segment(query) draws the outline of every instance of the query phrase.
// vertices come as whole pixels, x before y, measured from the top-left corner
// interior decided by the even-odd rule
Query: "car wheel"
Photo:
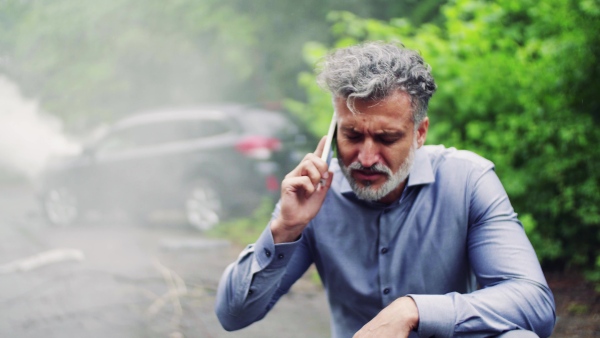
[[[45,193],[42,202],[44,211],[47,218],[50,223],[55,225],[64,226],[70,225],[78,218],[79,214],[77,199],[75,195],[67,188],[61,187],[57,188],[51,189]]]
[[[191,226],[199,230],[204,231],[214,227],[216,225],[221,221],[223,211],[222,200],[219,192],[214,185],[206,181],[197,181],[191,187],[185,201],[185,213],[187,221]]]

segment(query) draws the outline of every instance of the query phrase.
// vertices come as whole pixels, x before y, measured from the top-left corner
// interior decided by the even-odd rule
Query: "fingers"
[[[333,173],[331,172],[326,172],[323,179],[320,182],[320,187],[322,187],[328,190],[332,183],[333,179]]]
[[[326,163],[313,153],[309,153],[304,158],[296,168],[286,176],[286,179],[293,177],[305,176],[309,178],[311,182],[315,185],[320,181],[328,176],[328,167]]]
[[[332,175],[328,170],[328,164],[320,158],[320,153],[322,153],[326,139],[324,136],[320,141],[314,153],[310,153],[306,155],[296,168],[286,175],[282,183],[282,193],[288,193],[292,192],[297,193],[301,190],[304,191],[305,197],[312,195],[316,191],[321,191],[323,187],[329,188]]]
[[[327,177],[322,179],[315,183],[307,176],[294,176],[286,177],[282,184],[282,195],[289,194],[297,195],[302,198],[310,198],[314,195],[322,195],[320,199],[324,198],[333,181],[333,173],[327,173]]]
[[[307,176],[314,185],[315,185],[321,181],[324,177],[328,175],[325,167],[325,173],[324,171],[322,175],[322,171],[317,167],[320,164],[316,163],[315,163],[313,159],[308,159],[302,166],[300,171],[300,175],[303,176]]]
[[[282,190],[280,212],[278,216],[271,224],[271,229],[275,243],[291,242],[296,240],[300,235],[308,223],[314,218],[321,208],[331,185],[334,174],[330,174],[324,185],[323,183],[315,187],[308,176],[287,177],[282,184]]]
[[[285,185],[282,186],[283,189],[288,189],[292,192],[296,194],[302,191],[304,192],[305,197],[308,197],[314,193],[317,189],[316,185],[312,183],[310,179],[306,176],[300,176],[298,177],[294,177],[286,178]]]
[[[324,147],[326,142],[327,136],[323,136],[318,144],[316,149],[314,153],[316,156],[320,158],[322,156]]]
[[[277,222],[272,223],[271,228],[276,243],[280,243],[290,241],[298,237],[305,227],[316,215],[319,211],[331,186],[333,178],[333,173],[329,172],[327,163],[320,158],[317,153],[322,152],[324,140],[321,140],[317,148],[316,153],[311,153],[307,154],[297,167],[285,177],[281,185],[281,197],[280,214]]]
[[[316,185],[321,179],[327,178],[328,166],[326,162],[321,159],[321,154],[322,154],[326,139],[324,136],[320,141],[314,153],[310,153],[306,155],[296,168],[289,173],[286,177],[299,176],[308,176],[312,182]]]

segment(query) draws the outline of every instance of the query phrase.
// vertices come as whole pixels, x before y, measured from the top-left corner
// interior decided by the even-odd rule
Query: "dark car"
[[[85,148],[81,154],[74,157],[53,159],[48,165],[39,182],[39,195],[45,213],[50,223],[68,225],[91,210],[98,211],[120,210],[145,219],[154,211],[180,212],[188,223],[199,229],[211,228],[225,217],[243,215],[257,206],[263,196],[276,195],[279,190],[279,183],[284,175],[295,166],[305,153],[313,150],[317,141],[288,116],[278,112],[238,105],[216,106],[153,111],[135,115],[118,122],[95,142]]]

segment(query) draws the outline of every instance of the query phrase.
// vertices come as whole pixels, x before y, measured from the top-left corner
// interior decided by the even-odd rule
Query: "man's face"
[[[391,203],[400,197],[413,161],[415,150],[423,145],[428,127],[428,121],[426,117],[416,131],[412,119],[412,108],[409,95],[401,91],[397,91],[383,100],[379,101],[356,100],[355,107],[359,114],[354,114],[348,109],[345,98],[337,98],[333,101],[338,119],[338,130],[337,137],[338,157],[344,173],[358,197],[367,200]]]

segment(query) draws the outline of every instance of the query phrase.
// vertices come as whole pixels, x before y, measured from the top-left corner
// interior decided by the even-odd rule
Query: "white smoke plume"
[[[60,120],[41,111],[37,102],[23,97],[17,85],[4,76],[0,74],[0,170],[6,171],[33,178],[39,173],[50,156],[56,154],[71,154],[80,151],[81,146],[63,134]]]

